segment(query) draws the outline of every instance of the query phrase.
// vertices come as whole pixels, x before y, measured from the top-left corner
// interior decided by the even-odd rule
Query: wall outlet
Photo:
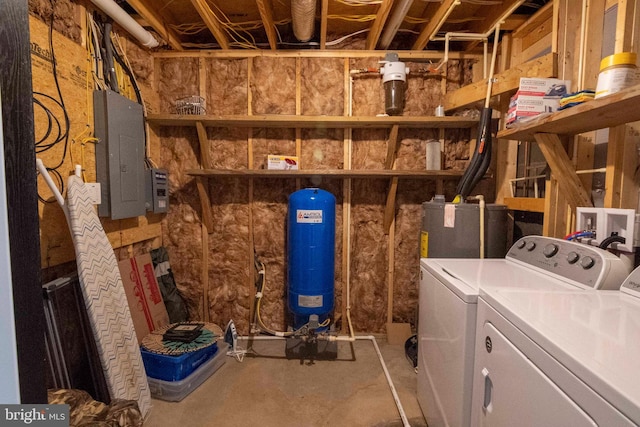
[[[85,185],[89,193],[91,200],[92,204],[96,205],[100,205],[101,203],[101,188],[100,183],[85,183]]]

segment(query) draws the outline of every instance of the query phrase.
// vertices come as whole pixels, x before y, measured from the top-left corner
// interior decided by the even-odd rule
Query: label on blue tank
[[[297,223],[323,223],[323,210],[304,210],[298,209],[296,217],[297,219]]]
[[[316,295],[312,296],[306,295],[298,295],[298,307],[314,308],[323,306],[323,295]]]

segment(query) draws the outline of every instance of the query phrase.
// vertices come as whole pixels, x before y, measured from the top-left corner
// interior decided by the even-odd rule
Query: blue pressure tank
[[[310,315],[317,314],[321,324],[328,319],[334,307],[335,201],[335,197],[329,192],[316,188],[309,188],[297,191],[290,195],[288,209],[288,236],[287,240],[288,262],[287,272],[288,280],[288,307],[293,315],[294,329],[298,329],[307,323]]]

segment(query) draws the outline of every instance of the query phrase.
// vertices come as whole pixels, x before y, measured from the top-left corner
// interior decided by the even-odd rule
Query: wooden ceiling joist
[[[442,25],[451,12],[453,8],[460,4],[460,0],[444,0],[435,13],[422,29],[417,39],[412,48],[414,50],[423,50],[434,34]]]
[[[221,48],[226,50],[230,48],[229,41],[220,21],[207,4],[206,0],[191,0],[191,2],[198,13],[205,23],[207,27],[215,38]]]
[[[468,29],[468,33],[486,34],[492,31],[498,23],[500,23],[510,16],[525,0],[505,0],[499,5],[493,6],[484,18],[484,19],[477,21],[471,23]],[[466,51],[473,49],[480,41],[471,41],[467,47]]]
[[[321,19],[320,42],[320,49],[326,49],[327,28],[328,18],[328,0],[322,0],[321,11]]]
[[[383,0],[379,8],[374,21],[370,29],[366,42],[366,50],[374,50],[377,44],[381,34],[384,26],[387,20],[393,4],[393,0]]]
[[[271,50],[277,50],[277,38],[275,28],[275,24],[273,18],[273,8],[271,0],[256,0],[256,1],[265,30],[269,43]]]
[[[128,0],[127,2],[147,23],[164,39],[165,39],[172,49],[179,51],[184,51],[177,33],[167,26],[161,16],[157,13],[155,8],[149,6],[146,0]]]

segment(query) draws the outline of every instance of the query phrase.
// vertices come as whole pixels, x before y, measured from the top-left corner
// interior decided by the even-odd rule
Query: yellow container
[[[638,72],[636,65],[637,57],[636,53],[630,52],[623,52],[608,56],[602,59],[600,66],[600,71],[597,84],[595,98],[597,98],[614,93],[626,88],[640,83]]]

